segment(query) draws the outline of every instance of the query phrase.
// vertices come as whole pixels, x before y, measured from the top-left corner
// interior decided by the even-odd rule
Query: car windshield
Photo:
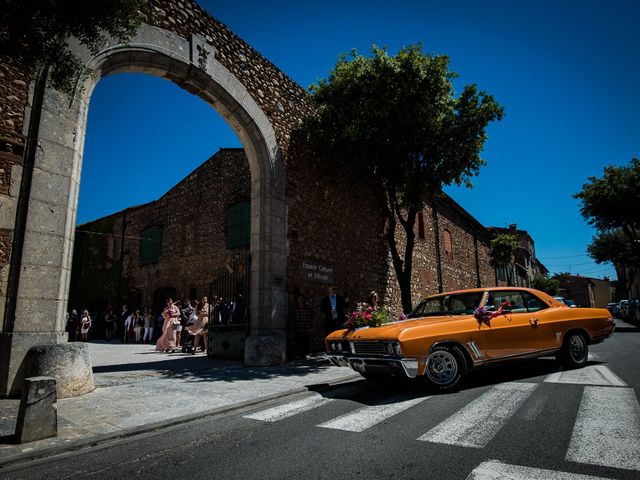
[[[431,297],[424,300],[407,316],[410,318],[414,318],[430,316],[451,315],[464,315],[473,314],[476,308],[480,305],[484,292],[475,292],[455,294],[449,294]]]

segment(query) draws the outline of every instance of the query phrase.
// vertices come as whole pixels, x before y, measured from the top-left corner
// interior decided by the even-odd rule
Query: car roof
[[[483,287],[477,288],[456,290],[429,295],[425,298],[429,298],[444,295],[454,294],[473,293],[499,291],[503,291],[507,290],[512,291],[522,291],[529,292],[536,296],[541,298],[551,305],[556,304],[564,304],[555,298],[539,290],[526,287],[508,286],[499,286],[497,287]]]

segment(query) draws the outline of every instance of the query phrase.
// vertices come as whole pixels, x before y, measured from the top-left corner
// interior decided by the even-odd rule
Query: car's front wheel
[[[464,356],[458,346],[436,346],[428,356],[425,376],[431,385],[437,389],[442,391],[449,390],[456,388],[462,383],[466,375],[467,367]]]
[[[558,358],[565,367],[572,368],[579,368],[586,365],[588,358],[588,344],[584,335],[577,332],[573,332],[566,337],[561,351],[558,356]]]

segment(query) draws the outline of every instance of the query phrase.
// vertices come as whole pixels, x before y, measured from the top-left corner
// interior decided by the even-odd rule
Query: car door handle
[[[532,326],[536,326],[538,325],[538,321],[540,321],[536,318],[531,318],[529,321]]]

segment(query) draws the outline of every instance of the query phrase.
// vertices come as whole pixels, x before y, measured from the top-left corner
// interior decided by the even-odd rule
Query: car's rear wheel
[[[572,368],[579,368],[585,366],[588,360],[588,344],[584,335],[578,332],[573,332],[566,337],[561,351],[558,358],[565,367]]]
[[[467,367],[464,356],[458,346],[436,346],[428,356],[425,376],[429,383],[435,388],[442,391],[455,389],[462,383],[466,375]]]

